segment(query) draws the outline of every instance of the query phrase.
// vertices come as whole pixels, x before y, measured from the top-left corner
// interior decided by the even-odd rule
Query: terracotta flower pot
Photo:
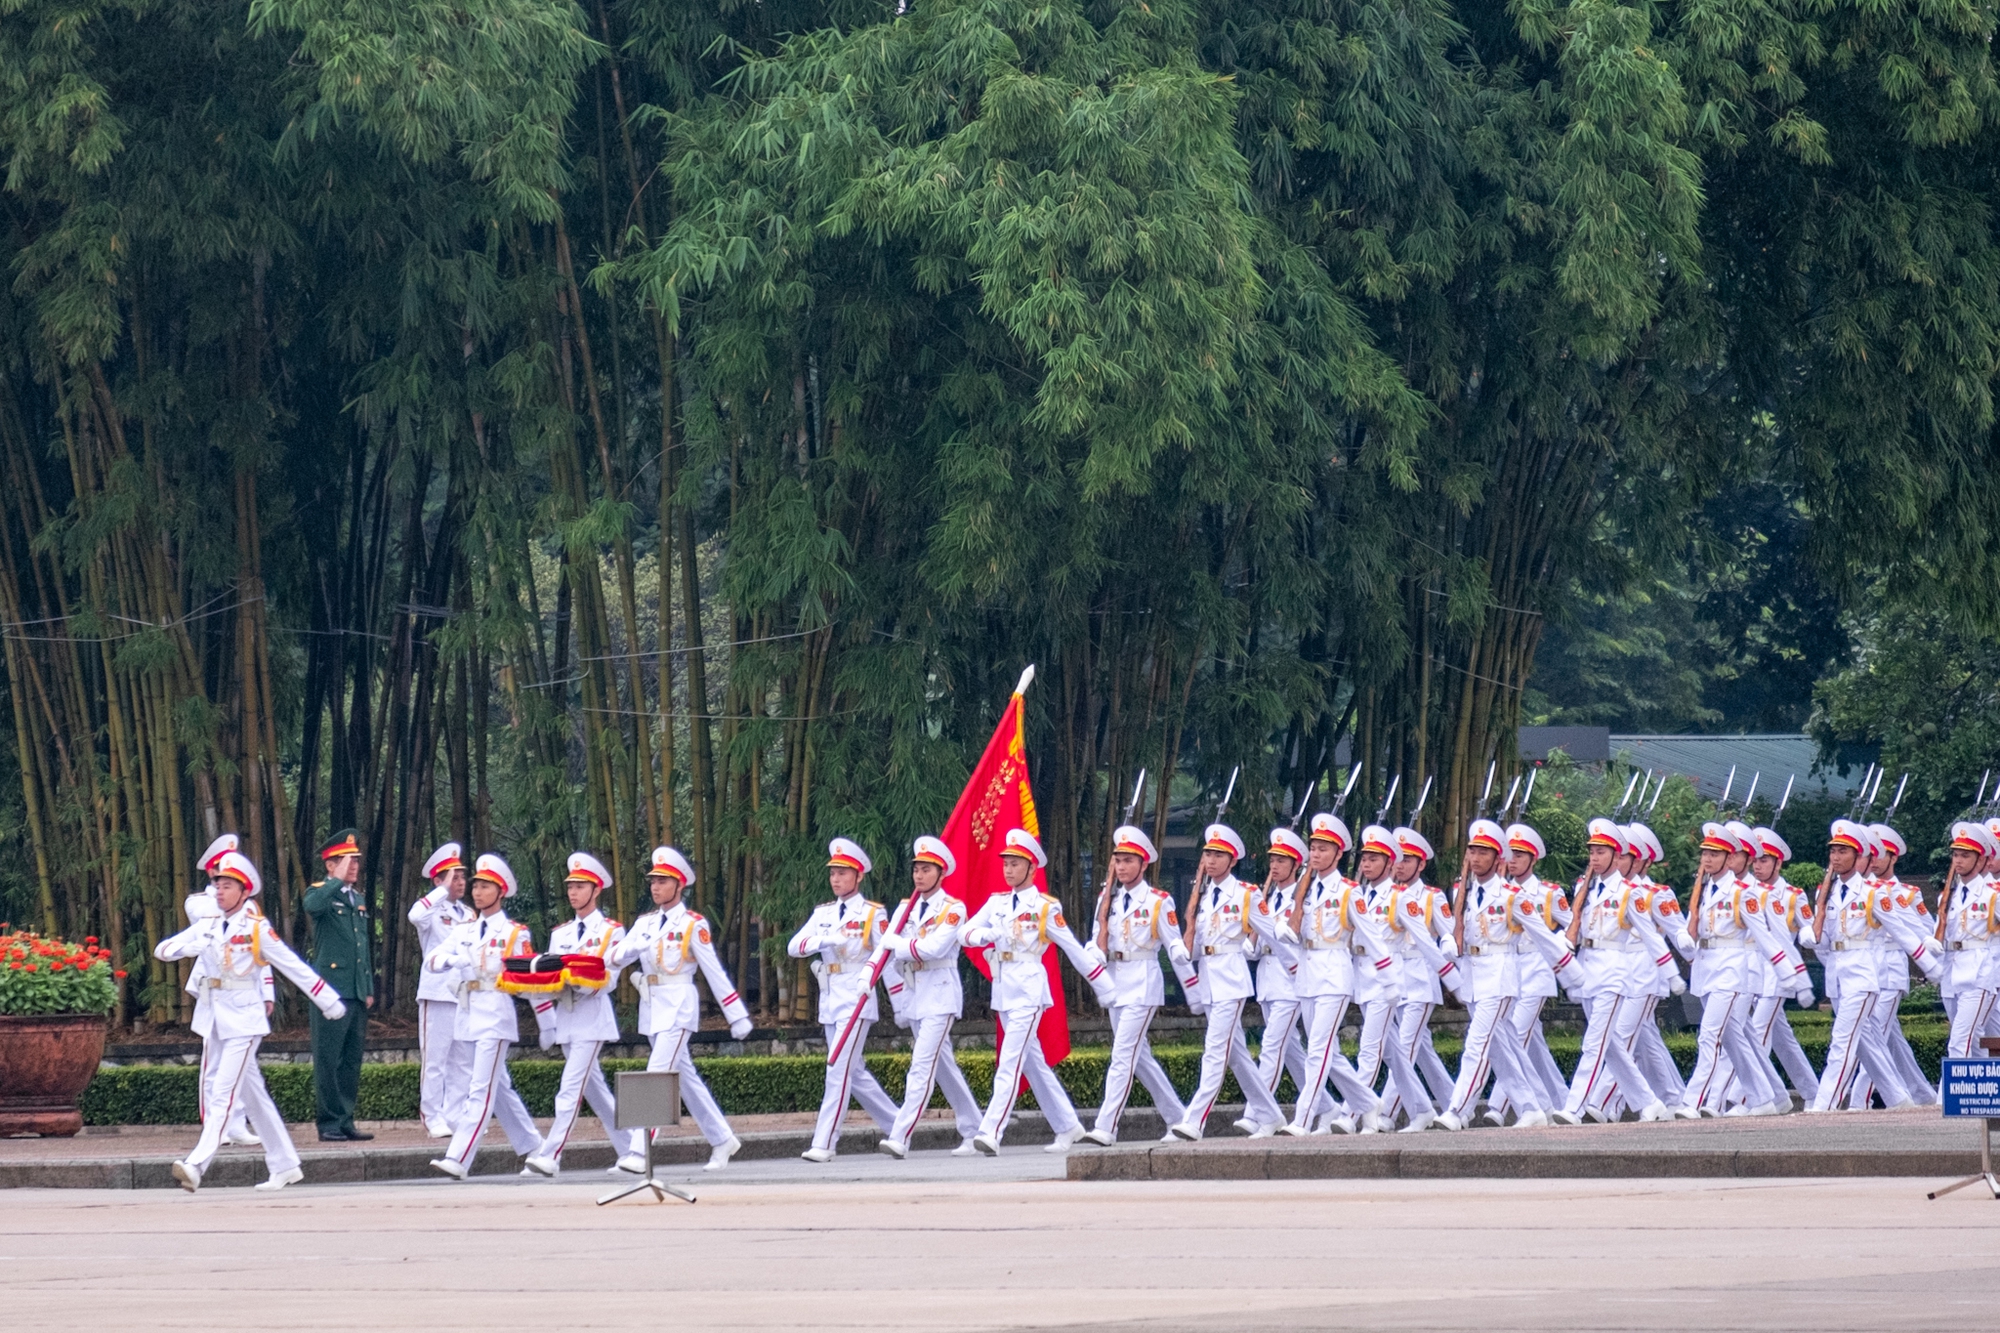
[[[107,1036],[107,1018],[102,1015],[0,1016],[0,1136],[39,1134],[46,1136],[71,1136],[80,1132],[83,1122],[77,1099],[99,1068]]]

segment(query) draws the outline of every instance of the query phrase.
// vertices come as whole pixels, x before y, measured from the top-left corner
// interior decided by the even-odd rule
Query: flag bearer
[[[857,843],[838,836],[829,843],[828,878],[834,901],[820,904],[787,945],[792,958],[812,958],[820,992],[818,1014],[830,1051],[851,1014],[861,1005],[863,1017],[851,1035],[840,1059],[826,1068],[824,1094],[811,1146],[801,1154],[808,1162],[825,1163],[834,1159],[850,1096],[856,1100],[885,1133],[892,1132],[899,1110],[864,1064],[863,1053],[869,1028],[880,1015],[875,989],[864,990],[871,958],[886,924],[882,907],[861,896],[861,880],[872,868],[872,861]]]
[[[911,1136],[935,1089],[941,1087],[956,1116],[961,1142],[954,1155],[972,1155],[982,1111],[953,1054],[952,1028],[963,1012],[963,990],[958,970],[960,932],[969,914],[961,901],[942,890],[943,882],[957,872],[956,856],[941,839],[927,835],[914,840],[912,867],[913,895],[894,932],[882,935],[878,944],[889,952],[889,993],[897,1021],[912,1031],[912,1052],[903,1102],[890,1133],[878,1142],[878,1150],[900,1159],[907,1156]]]
[[[684,855],[672,846],[658,846],[651,853],[648,883],[655,910],[640,917],[607,958],[613,969],[637,963],[633,981],[640,994],[638,1028],[652,1042],[647,1071],[678,1073],[681,1098],[712,1150],[705,1170],[721,1170],[742,1147],[689,1053],[689,1040],[700,1024],[700,999],[694,982],[697,971],[705,978],[737,1041],[751,1032],[751,1019],[715,949],[708,921],[686,904],[685,890],[695,882],[695,871]]]
[[[256,1189],[276,1192],[304,1178],[299,1158],[281,1115],[270,1097],[255,1055],[269,1028],[262,969],[269,964],[303,990],[319,1011],[338,1021],[347,1007],[331,986],[278,938],[252,901],[261,890],[261,876],[250,861],[234,850],[222,853],[215,864],[217,916],[202,919],[156,946],[155,956],[163,961],[200,958],[204,985],[210,992],[211,1040],[219,1045],[205,1098],[209,1112],[194,1150],[171,1166],[174,1177],[191,1193],[197,1191],[240,1101],[261,1140],[269,1175]]]

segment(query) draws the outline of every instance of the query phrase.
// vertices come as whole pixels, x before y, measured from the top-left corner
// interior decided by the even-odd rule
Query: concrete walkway
[[[1836,1333],[1988,1328],[2000,1279],[2000,1206],[1967,1192],[1931,1204],[1910,1180],[1568,1181],[1068,1182],[942,1178],[965,1160],[944,1158],[907,1180],[792,1182],[710,1178],[696,1203],[593,1205],[604,1180],[320,1186],[266,1196],[243,1190],[89,1192],[23,1190],[9,1196],[1,1248],[10,1324],[27,1329],[84,1322],[174,1332],[229,1324],[276,1330],[662,1329],[964,1330],[1079,1329],[1153,1333],[1257,1333],[1373,1329],[1477,1333],[1685,1329]],[[1032,1170],[1045,1153],[1010,1151],[987,1168]]]

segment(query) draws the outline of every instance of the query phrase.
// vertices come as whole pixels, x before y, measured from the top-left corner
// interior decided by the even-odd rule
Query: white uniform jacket
[[[533,957],[535,951],[530,930],[498,911],[460,924],[424,958],[426,968],[451,978],[458,1000],[453,1039],[460,1041],[499,1040],[514,1042],[520,1038],[514,997],[497,988],[506,958]]]
[[[1656,993],[1663,963],[1671,964],[1670,950],[1652,922],[1652,886],[1629,880],[1615,871],[1587,883],[1575,908],[1583,920],[1577,934],[1579,953],[1586,961],[1592,987],[1634,997]]]
[[[619,968],[637,964],[630,980],[639,993],[638,1027],[641,1034],[650,1038],[669,1031],[699,1029],[700,1004],[695,982],[697,972],[707,979],[711,993],[732,1026],[749,1014],[720,960],[706,918],[689,908],[684,898],[671,907],[643,914],[607,955],[608,966]]]
[[[1164,977],[1157,957],[1163,948],[1190,1003],[1200,1004],[1199,978],[1183,939],[1172,896],[1142,881],[1128,887],[1114,884],[1110,892],[1103,937],[1097,942],[1106,959],[1112,1006],[1160,1007],[1165,1001]]]
[[[203,971],[203,986],[209,993],[211,1034],[216,1040],[267,1035],[270,1029],[265,1007],[264,967],[274,967],[300,988],[321,1011],[331,1017],[343,1016],[346,1007],[331,987],[308,964],[278,938],[253,902],[244,902],[233,915],[206,918],[158,944],[154,952],[159,960],[200,959]]]
[[[911,1022],[926,1018],[962,1016],[964,1000],[959,970],[959,934],[969,915],[963,903],[939,889],[910,901],[900,920],[899,944],[891,948],[887,972],[891,1000],[900,1021]]]
[[[824,1027],[844,1024],[858,1003],[864,1005],[864,1019],[872,1022],[880,1016],[875,988],[862,992],[877,939],[886,928],[886,915],[881,905],[865,899],[857,892],[847,898],[819,904],[787,945],[790,957],[815,959],[814,971],[820,986],[818,1020]]]
[[[1454,964],[1443,954],[1439,941],[1440,926],[1448,939],[1456,932],[1449,901],[1430,885],[1417,882],[1390,888],[1387,917],[1389,943],[1398,955],[1402,1002],[1436,1004],[1442,1003],[1441,971]]]
[[[1769,953],[1759,953],[1762,972],[1758,993],[1762,998],[1789,997],[1809,987],[1810,982],[1797,942],[1800,926],[1810,914],[1810,900],[1804,891],[1779,878],[1762,887],[1764,920],[1785,951],[1783,957],[1775,959]]]
[[[475,918],[476,914],[465,898],[453,899],[446,888],[434,887],[432,891],[418,898],[408,911],[408,919],[415,926],[420,952],[426,955],[443,943],[455,927]],[[456,1002],[457,997],[452,977],[420,967],[417,997],[419,1001]]]
[[[1989,876],[1979,875],[1953,885],[1940,907],[1944,917],[1943,947],[1953,993],[2000,989],[2000,887]]]
[[[1260,1005],[1276,1002],[1291,1002],[1297,1000],[1296,977],[1301,951],[1294,941],[1278,939],[1275,934],[1257,936],[1255,951],[1255,992]],[[1263,894],[1266,909],[1277,922],[1288,922],[1294,895],[1305,886],[1302,881],[1296,880],[1288,885],[1274,886]]]
[[[1544,930],[1553,935],[1561,935],[1566,929],[1572,916],[1565,891],[1560,885],[1542,880],[1531,872],[1524,878],[1513,882],[1517,899],[1517,919],[1530,917],[1540,922]],[[1522,998],[1554,998],[1559,992],[1551,962],[1532,946],[1521,949],[1517,962],[1519,994]]]
[[[1697,996],[1726,992],[1760,995],[1766,966],[1784,958],[1790,944],[1773,928],[1764,890],[1753,880],[1727,872],[1704,887],[1694,928],[1695,956],[1689,988]]]
[[[961,945],[968,949],[986,948],[992,979],[991,1010],[1000,1014],[1050,1007],[1052,1000],[1044,954],[1052,943],[1061,950],[1092,987],[1100,1002],[1108,1005],[1110,993],[1103,957],[1093,948],[1080,944],[1065,923],[1059,901],[1031,887],[994,895],[972,915],[961,932]]]
[[[538,1025],[541,1047],[587,1041],[616,1042],[619,1036],[613,997],[621,969],[609,962],[612,952],[625,937],[624,926],[595,909],[589,915],[560,924],[552,932],[547,952],[558,955],[585,954],[605,959],[607,978],[604,988],[595,990],[566,986],[554,995],[537,996],[530,1002]]]
[[[1198,902],[1194,907],[1194,959],[1200,975],[1206,1004],[1252,999],[1254,992],[1250,961],[1261,940],[1276,942],[1290,935],[1290,931],[1272,916],[1258,887],[1240,880],[1232,874],[1200,890]]]
[[[1358,911],[1359,886],[1334,871],[1308,882],[1298,933],[1301,962],[1294,984],[1300,998],[1321,999],[1342,996],[1357,998],[1363,989],[1376,996],[1397,988],[1396,957],[1378,926]]]
[[[212,989],[204,984],[207,974],[203,957],[195,956],[184,990],[195,998],[190,1021],[190,1030],[205,1040],[213,1035]],[[189,896],[184,903],[184,911],[191,926],[204,920],[221,918],[222,912],[211,887]],[[276,1001],[274,973],[267,963],[259,969],[264,999],[268,1004]],[[261,915],[253,900],[247,906]]]
[[[1516,915],[1524,910],[1524,901],[1514,885],[1498,874],[1483,880],[1468,876],[1462,913],[1464,946],[1460,956],[1460,966],[1467,974],[1474,1002],[1521,996],[1522,926]]]

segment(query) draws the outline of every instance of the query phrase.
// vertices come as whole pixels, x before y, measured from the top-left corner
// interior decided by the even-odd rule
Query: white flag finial
[[[1022,695],[1033,681],[1036,671],[1035,664],[1029,664],[1022,673],[1013,692],[1014,695]]]

